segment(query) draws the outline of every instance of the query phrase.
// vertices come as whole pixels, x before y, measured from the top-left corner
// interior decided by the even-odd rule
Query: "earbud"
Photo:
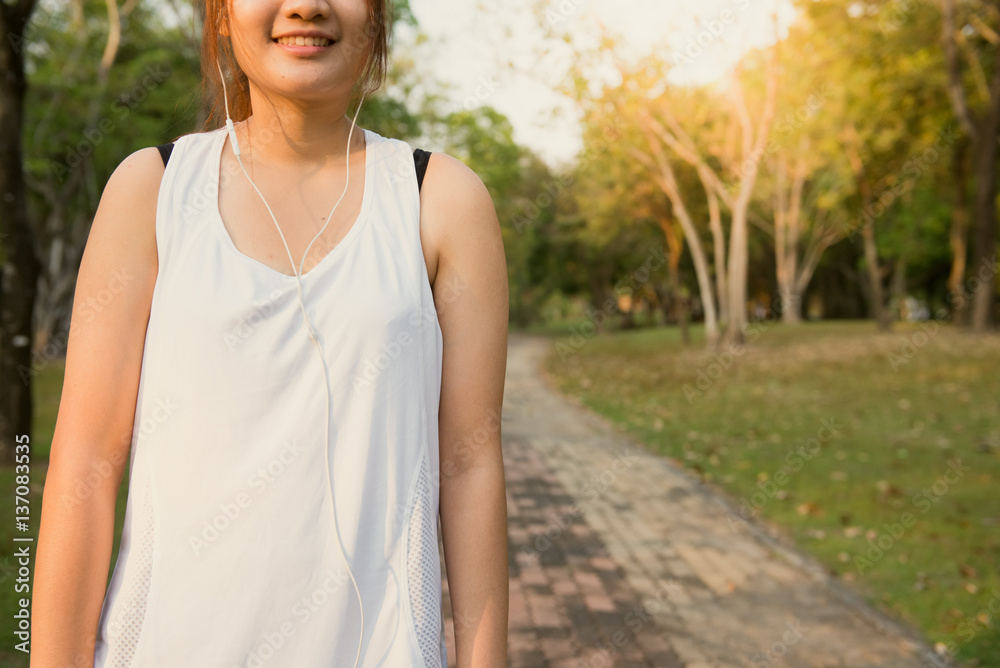
[[[361,612],[361,632],[354,666],[357,668],[364,636],[364,615],[362,597],[346,555],[341,541],[329,471],[329,437],[330,405],[331,399],[329,374],[321,346],[307,313],[304,303],[301,282],[301,267],[312,245],[325,229],[348,189],[350,174],[350,146],[357,117],[364,99],[363,93],[353,120],[347,143],[345,188],[340,198],[334,206],[324,225],[307,247],[297,271],[288,245],[273,213],[262,194],[247,172],[240,157],[240,150],[234,126],[230,116],[224,75],[221,68],[221,64],[217,61],[223,89],[226,114],[226,127],[234,154],[244,174],[265,205],[275,224],[284,244],[293,268],[297,284],[299,300],[308,334],[314,344],[323,367],[326,382],[327,400],[326,436],[324,451],[326,460],[326,472],[331,505],[333,512],[338,545],[343,559],[346,564],[359,601]],[[371,149],[366,145],[366,152]]]

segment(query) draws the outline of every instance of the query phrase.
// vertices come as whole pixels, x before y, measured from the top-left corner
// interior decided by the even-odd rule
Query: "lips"
[[[279,44],[297,46],[305,46],[322,47],[331,45],[333,42],[329,39],[324,37],[310,36],[286,36],[277,38],[272,40]]]

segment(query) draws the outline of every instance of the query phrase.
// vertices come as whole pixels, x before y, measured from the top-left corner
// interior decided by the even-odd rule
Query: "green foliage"
[[[418,136],[420,132],[420,119],[409,110],[403,101],[387,95],[382,94],[365,99],[357,120],[358,126],[370,128],[383,136],[407,140]]]
[[[30,31],[31,42],[41,48],[29,49],[28,66],[30,85],[26,101],[24,143],[29,184],[37,195],[33,202],[42,214],[54,206],[81,207],[83,211],[93,211],[107,177],[128,154],[144,147],[169,141],[195,126],[199,73],[198,52],[177,29],[164,25],[161,15],[140,2],[122,22],[121,43],[103,85],[98,72],[109,29],[104,2],[86,1],[83,24],[75,24],[68,5],[55,5],[35,17],[39,27]],[[82,191],[71,186],[78,181],[84,184]]]

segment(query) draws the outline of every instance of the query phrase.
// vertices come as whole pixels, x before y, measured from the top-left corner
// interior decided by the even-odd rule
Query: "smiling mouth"
[[[290,36],[273,39],[275,43],[286,45],[307,46],[316,46],[320,47],[329,46],[334,42],[324,37],[318,37]]]

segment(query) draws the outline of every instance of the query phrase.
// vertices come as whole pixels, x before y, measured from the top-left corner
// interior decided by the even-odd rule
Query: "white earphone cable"
[[[338,546],[357,594],[361,611],[361,632],[354,667],[357,668],[364,636],[364,614],[361,594],[344,550],[339,530],[330,474],[329,453],[329,430],[331,393],[329,374],[321,346],[317,339],[315,331],[308,317],[303,297],[301,281],[301,270],[309,250],[328,225],[334,213],[348,190],[350,174],[350,144],[357,117],[364,99],[363,93],[353,120],[347,143],[345,188],[330,213],[324,225],[307,247],[297,270],[287,243],[275,217],[265,198],[247,172],[240,157],[240,151],[234,127],[230,116],[224,75],[220,65],[217,61],[223,88],[226,113],[226,125],[235,156],[248,181],[260,197],[272,218],[281,237],[291,262],[297,285],[299,301],[310,338],[314,344],[323,367],[327,396],[326,438],[324,450],[326,465],[326,475]],[[366,162],[369,148],[366,141]]]

